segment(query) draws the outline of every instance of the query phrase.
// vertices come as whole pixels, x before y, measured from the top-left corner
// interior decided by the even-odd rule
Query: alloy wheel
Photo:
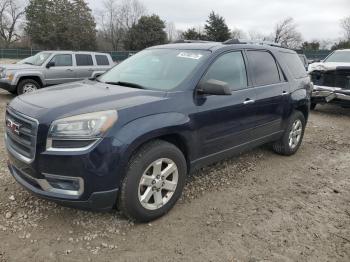
[[[301,139],[303,130],[303,125],[301,121],[301,120],[298,119],[293,123],[292,128],[289,135],[289,145],[291,149],[295,149],[298,145]]]
[[[166,158],[162,158],[155,161],[148,166],[144,172],[142,176],[139,184],[138,193],[139,200],[141,204],[145,209],[150,210],[155,210],[160,208],[169,202],[173,195],[177,187],[179,176],[177,167],[174,161]]]
[[[37,91],[37,88],[34,84],[28,83],[29,84],[25,84],[23,88],[23,94],[34,92],[36,89]]]

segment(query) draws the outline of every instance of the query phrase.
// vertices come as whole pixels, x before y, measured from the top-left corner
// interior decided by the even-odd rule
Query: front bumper
[[[41,198],[49,200],[60,204],[64,206],[73,207],[83,209],[93,210],[100,211],[107,211],[111,210],[114,206],[117,198],[118,193],[118,189],[111,190],[107,191],[97,192],[92,193],[88,199],[83,201],[73,195],[72,196],[66,195],[63,199],[63,195],[52,190],[47,191],[42,185],[44,183],[43,179],[36,179],[25,173],[20,171],[13,165],[12,165],[9,160],[8,165],[10,172],[17,182],[23,187],[30,192]]]
[[[312,94],[312,102],[315,103],[332,103],[349,104],[350,106],[350,90],[335,87],[321,86],[315,85]]]
[[[12,91],[16,90],[16,86],[14,85],[9,81],[5,79],[0,79],[0,88],[8,91]]]

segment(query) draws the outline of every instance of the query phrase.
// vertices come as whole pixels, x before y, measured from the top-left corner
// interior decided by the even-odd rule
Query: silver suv
[[[0,65],[0,88],[7,90],[12,93],[17,94],[21,94],[34,91],[40,88],[48,86],[77,81],[87,78],[93,78],[102,74],[111,68],[114,64],[114,63],[110,55],[105,53],[85,52],[58,51],[45,51],[23,60],[16,64]]]

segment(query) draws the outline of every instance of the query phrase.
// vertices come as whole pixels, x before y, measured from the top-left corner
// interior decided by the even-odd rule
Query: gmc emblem
[[[18,134],[16,135],[20,135],[20,125],[16,123],[12,120],[11,119],[7,119],[6,121],[6,125],[9,130],[13,133]]]

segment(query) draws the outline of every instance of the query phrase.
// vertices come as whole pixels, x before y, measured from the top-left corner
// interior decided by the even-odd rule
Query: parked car
[[[23,187],[37,195],[66,205],[97,210],[109,210],[116,206],[127,216],[138,221],[149,221],[164,215],[175,205],[183,190],[187,175],[190,171],[257,146],[270,142],[275,152],[287,156],[295,154],[301,145],[309,114],[311,89],[311,82],[297,54],[292,50],[264,45],[236,44],[230,41],[223,43],[187,43],[156,46],[137,53],[95,80],[86,80],[45,89],[13,99],[6,111],[6,145],[9,157],[9,168],[12,175]]]
[[[0,65],[0,87],[14,94],[22,94],[34,91],[43,87],[81,80],[85,78],[95,77],[102,74],[111,68],[114,64],[110,55],[103,53],[83,52],[61,51],[45,51],[23,60],[16,64]]]
[[[312,80],[314,84],[314,90],[312,96],[312,101],[311,108],[314,109],[318,103],[319,104],[331,103],[340,105],[344,107],[350,107],[350,49],[343,50],[339,50],[335,51],[328,56],[324,61],[318,63],[314,63],[309,66],[309,72],[311,76]]]

